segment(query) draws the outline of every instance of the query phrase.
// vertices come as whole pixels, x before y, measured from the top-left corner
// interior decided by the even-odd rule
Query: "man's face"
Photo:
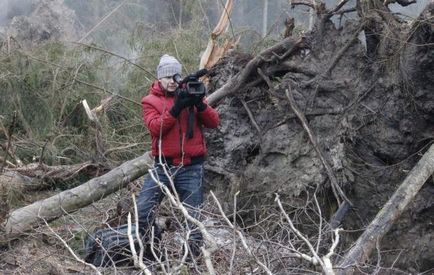
[[[164,77],[160,79],[159,80],[160,84],[163,89],[164,90],[168,92],[173,92],[177,89],[178,85],[173,79],[173,77],[169,76],[171,77]]]

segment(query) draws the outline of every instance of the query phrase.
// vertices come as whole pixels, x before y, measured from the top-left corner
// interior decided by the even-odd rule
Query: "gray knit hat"
[[[157,78],[160,79],[164,77],[167,77],[172,76],[175,74],[181,74],[182,72],[182,66],[176,58],[167,54],[164,54],[161,58],[158,66],[157,67]]]

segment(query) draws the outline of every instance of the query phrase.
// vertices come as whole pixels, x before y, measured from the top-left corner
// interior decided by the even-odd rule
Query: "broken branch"
[[[434,172],[434,143],[418,162],[405,179],[393,195],[378,213],[377,215],[358,239],[356,243],[344,257],[339,264],[339,266],[344,269],[339,274],[346,275],[353,274],[354,272],[355,265],[365,262],[369,257],[376,244],[377,240],[381,240],[400,216],[422,187],[427,180]]]

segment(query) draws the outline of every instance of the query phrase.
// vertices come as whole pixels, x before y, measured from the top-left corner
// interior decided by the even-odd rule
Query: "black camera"
[[[203,82],[200,81],[199,78],[207,74],[209,70],[205,69],[202,69],[198,71],[187,76],[186,76],[183,80],[179,74],[174,74],[173,79],[179,86],[181,90],[181,93],[184,89],[186,91],[187,95],[196,96],[204,96],[206,93],[206,88]]]

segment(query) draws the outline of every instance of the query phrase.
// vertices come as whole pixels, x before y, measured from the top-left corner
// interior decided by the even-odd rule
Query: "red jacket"
[[[161,135],[162,156],[173,159],[173,165],[177,165],[181,164],[186,165],[190,164],[192,157],[205,156],[207,152],[204,136],[202,131],[202,127],[211,128],[216,128],[220,121],[219,116],[216,110],[209,106],[202,112],[195,111],[195,116],[193,130],[193,137],[189,140],[186,135],[188,123],[188,108],[183,109],[178,118],[173,117],[169,112],[174,104],[174,98],[171,94],[166,94],[160,86],[159,82],[155,81],[152,85],[147,96],[143,97],[141,102],[143,111],[144,122],[150,133],[152,138],[152,156],[159,156],[159,139]]]

